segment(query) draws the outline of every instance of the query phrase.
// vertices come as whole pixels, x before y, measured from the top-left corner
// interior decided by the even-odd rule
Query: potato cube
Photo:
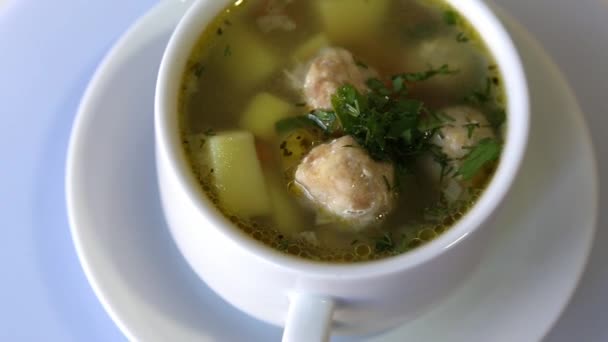
[[[223,74],[225,74],[236,87],[243,88],[249,88],[263,81],[279,70],[280,62],[279,57],[271,45],[266,42],[258,35],[243,28],[232,27],[226,30],[223,46],[219,46],[220,50],[218,50],[219,56],[215,57],[219,59],[219,65],[223,70]]]
[[[318,7],[325,30],[331,40],[339,44],[348,43],[359,40],[363,37],[368,37],[379,31],[383,26],[383,22],[389,9],[390,0],[317,0]]]
[[[249,103],[239,122],[240,127],[252,132],[258,137],[266,140],[270,140],[276,136],[275,129],[276,122],[289,116],[294,111],[294,105],[287,102],[267,92],[262,92],[254,97]]]
[[[261,165],[257,157],[253,133],[242,131],[231,131],[217,134],[208,138],[207,143],[209,154],[209,165],[212,170],[213,183],[221,205],[230,212],[242,217],[250,217],[268,215],[272,209]]]

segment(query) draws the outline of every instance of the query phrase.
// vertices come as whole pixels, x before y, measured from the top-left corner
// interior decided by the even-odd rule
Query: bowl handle
[[[286,319],[282,342],[323,342],[328,341],[331,327],[334,308],[334,302],[331,298],[302,293],[295,293],[290,296],[290,304]]]

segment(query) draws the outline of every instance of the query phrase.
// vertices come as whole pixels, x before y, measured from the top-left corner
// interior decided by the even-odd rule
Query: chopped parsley
[[[473,135],[475,129],[480,128],[480,124],[476,122],[473,122],[463,125],[467,130],[467,135],[468,139],[471,139]]]
[[[282,236],[279,237],[281,237],[277,243],[277,249],[281,250],[282,251],[287,251],[287,250],[289,247],[289,240],[285,238],[282,238]]]
[[[332,111],[320,110],[315,110],[306,115],[306,118],[314,123],[321,128],[324,132],[329,133],[333,133],[339,130],[339,128],[336,113]]]
[[[490,138],[486,138],[479,141],[464,158],[462,164],[456,173],[461,176],[466,180],[473,178],[477,172],[490,163],[494,162],[499,158],[502,146],[496,139]]]
[[[493,86],[497,86],[501,81],[496,77],[487,77],[484,88],[473,90],[469,95],[464,98],[464,102],[478,107],[482,107],[491,126],[497,129],[505,122],[506,118],[505,109],[493,103],[496,97],[494,93]]]
[[[441,223],[448,218],[452,216],[456,215],[460,212],[464,211],[471,203],[474,199],[466,200],[458,200],[451,202],[446,200],[444,196],[441,196],[439,200],[432,206],[424,209],[424,219],[430,222],[437,224]]]
[[[457,42],[462,42],[460,43],[468,42],[470,40],[466,35],[464,32],[459,32],[456,37]]]
[[[454,173],[454,168],[451,163],[452,159],[451,159],[442,151],[441,147],[432,144],[429,148],[429,152],[433,158],[434,161],[441,166],[440,173],[439,184],[443,184],[444,179]],[[437,133],[440,134],[439,130]]]
[[[355,60],[355,64],[359,67],[364,69],[368,69],[369,68],[367,64],[364,63],[359,60]]]
[[[396,168],[395,184],[391,185],[388,179],[384,179],[389,190],[398,189],[400,185],[400,177],[412,171],[415,160],[424,153],[430,153],[441,166],[441,180],[450,175],[455,177],[460,175],[465,179],[470,179],[482,168],[499,157],[501,149],[501,143],[495,139],[483,139],[475,146],[471,146],[468,155],[464,157],[460,167],[454,166],[452,162],[430,139],[444,126],[451,124],[456,120],[443,112],[431,110],[421,101],[409,97],[409,88],[413,82],[421,82],[439,75],[450,75],[458,71],[450,69],[446,64],[438,68],[420,72],[396,74],[386,81],[375,78],[368,80],[369,93],[362,94],[354,86],[347,84],[340,87],[332,97],[332,110],[314,110],[305,115],[283,119],[276,123],[276,131],[281,133],[297,128],[318,127],[329,137],[349,135],[376,160],[393,162]],[[489,85],[484,90],[475,92],[470,96],[480,103],[485,103],[491,100],[491,80],[487,79]],[[504,111],[497,110],[487,117],[493,126],[504,121]],[[473,122],[463,125],[467,130],[468,137],[472,138],[475,129],[480,127],[479,123]]]
[[[342,85],[332,97],[332,110],[314,110],[305,115],[285,119],[277,122],[275,129],[280,133],[291,129],[313,125],[318,127],[328,136],[350,135],[376,160],[394,162],[398,172],[394,186],[388,185],[389,189],[399,186],[399,175],[410,171],[413,163],[417,157],[433,148],[430,138],[447,122],[455,120],[441,113],[428,109],[423,102],[408,97],[409,87],[413,82],[420,82],[439,75],[449,75],[457,72],[444,65],[438,68],[420,72],[398,74],[393,76],[387,83],[375,78],[370,79],[367,83],[371,91],[364,95],[351,85]]]
[[[423,102],[408,97],[408,84],[413,82],[424,81],[436,75],[448,75],[455,72],[444,65],[437,69],[432,69],[422,72],[397,74],[391,78],[390,86],[377,79],[368,80],[368,85],[372,91],[368,94],[364,95],[360,93],[351,85],[343,85],[332,98],[333,111],[316,110],[308,114],[308,118],[313,121],[329,135],[340,135],[347,134],[353,136],[357,142],[367,150],[374,159],[378,160],[393,161],[404,169],[408,169],[414,158],[429,149],[431,135],[445,123],[441,117],[426,107]]]
[[[200,78],[203,73],[205,70],[205,66],[198,62],[194,64],[193,64],[191,68],[192,71],[195,77]]]
[[[391,236],[389,233],[384,233],[383,235],[376,239],[375,244],[375,251],[378,253],[385,252],[389,252],[395,249],[396,245]]]
[[[501,126],[506,120],[506,113],[504,109],[502,108],[493,108],[487,111],[486,112],[486,117],[491,126],[497,128]]]
[[[232,55],[231,45],[230,47],[230,45],[226,45],[225,50],[224,48],[224,53],[223,53],[225,57],[228,57]]]
[[[275,130],[280,134],[300,128],[305,128],[309,127],[314,126],[314,122],[312,122],[307,118],[303,116],[299,116],[295,117],[290,117],[282,119],[275,123]]]
[[[450,26],[453,26],[458,24],[459,18],[459,14],[453,10],[446,10],[443,14],[443,19],[446,24]]]
[[[492,82],[490,78],[486,78],[486,83],[484,88],[480,89],[473,90],[472,93],[465,97],[465,102],[474,105],[483,105],[489,102],[492,98]]]
[[[459,70],[454,70],[450,69],[448,65],[444,64],[438,68],[431,68],[428,70],[422,72],[404,73],[396,75],[392,77],[393,83],[394,85],[395,80],[399,80],[403,82],[416,82],[425,81],[437,75],[447,75],[454,74],[459,72]],[[395,91],[399,93],[400,89],[393,89]]]

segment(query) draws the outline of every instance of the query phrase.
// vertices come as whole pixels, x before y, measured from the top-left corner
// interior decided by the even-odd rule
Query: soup
[[[474,29],[455,11],[442,1],[398,0],[238,0],[225,9],[206,30],[192,52],[183,77],[178,110],[184,150],[204,196],[208,197],[227,218],[252,238],[285,253],[323,262],[354,262],[379,259],[407,252],[432,240],[452,226],[475,203],[490,180],[501,155],[505,125],[504,93],[498,68]]]

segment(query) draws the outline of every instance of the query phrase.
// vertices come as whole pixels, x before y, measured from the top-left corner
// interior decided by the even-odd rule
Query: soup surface
[[[317,261],[352,262],[378,259],[409,251],[437,237],[452,226],[476,201],[492,176],[502,148],[505,125],[504,95],[499,71],[478,35],[458,13],[441,1],[405,0],[238,0],[225,9],[203,33],[188,62],[180,92],[179,114],[185,153],[205,195],[243,232],[277,250]]]

